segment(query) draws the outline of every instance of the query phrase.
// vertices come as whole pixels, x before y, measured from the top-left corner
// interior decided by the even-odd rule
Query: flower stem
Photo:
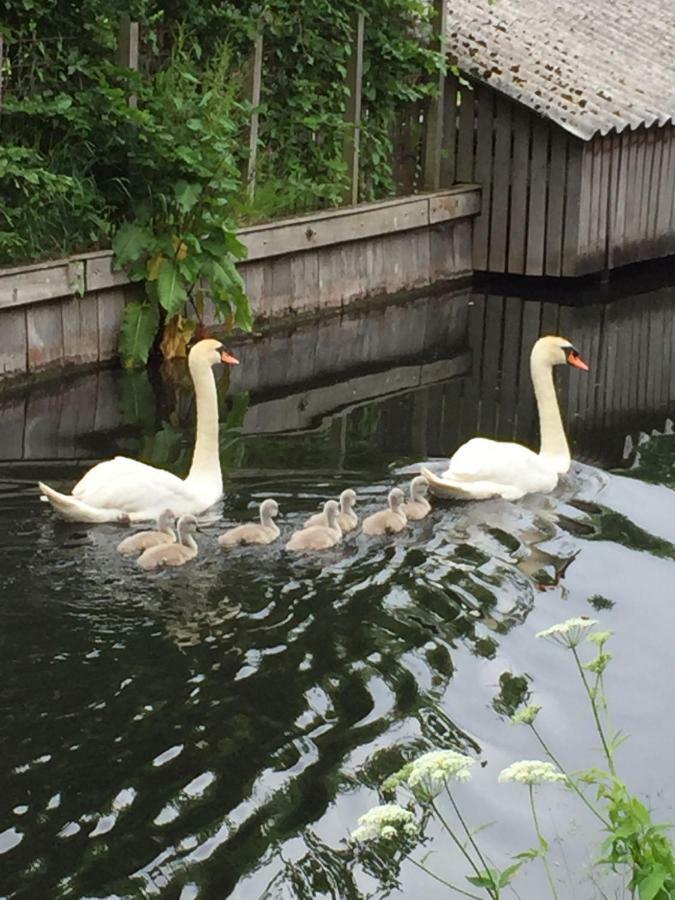
[[[540,843],[540,849],[548,845],[541,832],[534,802],[534,798],[533,785],[529,783],[528,787],[530,803],[536,833]],[[547,850],[542,854],[542,860],[544,865],[547,877],[554,899],[559,900],[558,896],[548,862],[547,857]]]
[[[476,865],[474,861],[464,846],[458,838],[441,813],[434,801],[432,800],[430,804],[436,815],[449,834],[453,841],[469,863],[477,877],[482,877],[482,874]],[[493,892],[489,890],[490,896],[494,896]]]
[[[483,900],[479,896],[466,891],[442,878],[424,865],[416,860],[412,857],[408,855],[407,859],[427,874],[439,882],[451,889],[466,897],[472,898],[472,900]]]
[[[446,784],[446,790],[454,810],[465,832],[470,843],[484,868],[485,874],[488,875],[489,869],[488,865],[480,850],[457,805],[447,783]],[[493,896],[499,898],[499,889],[495,884]]]
[[[610,827],[607,821],[592,804],[578,786],[576,782],[567,772],[548,746],[537,730],[534,724],[530,722],[530,727],[546,754],[565,776],[569,785],[575,792],[587,807],[605,827]]]
[[[590,702],[597,730],[599,735],[607,761],[609,770],[613,777],[617,777],[613,759],[612,754],[607,743],[600,719],[595,696],[589,685],[587,678],[577,652],[576,646],[572,646],[571,649],[575,659],[580,676]]]

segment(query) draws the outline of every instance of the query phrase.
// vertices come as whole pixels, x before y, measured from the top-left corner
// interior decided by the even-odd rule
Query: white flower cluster
[[[537,633],[536,637],[547,639],[562,646],[570,648],[576,647],[580,642],[586,630],[598,624],[597,620],[584,617],[576,617],[569,619],[562,623],[554,625],[544,630]]]
[[[372,808],[358,819],[358,826],[352,834],[352,839],[359,842],[378,839],[392,840],[400,837],[415,838],[419,832],[413,813],[396,804],[385,804]]]
[[[566,782],[566,778],[552,763],[538,760],[521,760],[512,764],[501,772],[498,778],[499,783],[512,782],[530,785],[534,785],[549,782]]]
[[[471,776],[470,769],[476,762],[473,758],[451,750],[428,751],[410,764],[405,782],[418,798],[426,800],[434,799],[449,780],[464,781],[469,780]]]

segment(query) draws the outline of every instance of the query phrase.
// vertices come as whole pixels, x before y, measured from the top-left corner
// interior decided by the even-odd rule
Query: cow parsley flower
[[[512,722],[517,724],[532,725],[541,709],[541,705],[531,704],[517,711],[511,718]]]
[[[543,638],[565,647],[572,648],[576,647],[581,640],[585,631],[589,628],[598,624],[597,620],[584,617],[576,617],[569,619],[562,623],[554,625],[536,634],[536,638]]]
[[[381,839],[390,841],[400,837],[413,838],[417,836],[419,832],[413,813],[396,804],[386,804],[374,807],[358,818],[358,827],[352,833],[352,839],[359,842]]]
[[[549,782],[566,782],[566,776],[559,771],[552,763],[538,760],[523,760],[511,764],[500,773],[498,779],[499,783],[512,782],[533,785]]]
[[[427,801],[435,798],[449,780],[465,781],[471,778],[469,769],[474,765],[475,761],[472,757],[450,750],[439,750],[425,753],[406,767],[407,771],[405,782],[418,799]]]

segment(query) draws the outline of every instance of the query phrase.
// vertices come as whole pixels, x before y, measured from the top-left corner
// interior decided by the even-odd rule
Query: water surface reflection
[[[223,398],[222,454],[227,470],[226,524],[247,519],[262,496],[278,497],[288,531],[344,485],[358,489],[362,514],[381,503],[392,482],[406,481],[412,462],[444,457],[474,432],[535,441],[535,415],[526,368],[527,349],[539,333],[558,331],[573,339],[592,366],[591,378],[567,371],[559,381],[577,464],[553,496],[436,507],[431,517],[395,541],[352,538],[320,560],[293,560],[276,546],[222,555],[214,542],[223,524],[205,526],[200,535],[201,558],[194,567],[149,579],[115,554],[118,529],[79,527],[60,522],[37,500],[36,478],[69,482],[92,460],[121,451],[184,473],[191,449],[192,396],[180,367],[150,374],[103,371],[3,398],[0,476],[0,696],[3,710],[0,833],[0,891],[11,897],[363,897],[386,888],[394,896],[444,896],[434,885],[374,854],[355,855],[344,839],[359,814],[376,801],[375,787],[412,749],[438,745],[468,749],[487,763],[464,793],[473,822],[498,821],[486,834],[487,849],[497,857],[530,845],[529,824],[515,796],[493,784],[500,767],[532,752],[525,735],[501,721],[513,700],[534,687],[548,717],[545,725],[572,768],[590,760],[581,751],[594,742],[564,660],[531,639],[536,630],[569,615],[594,613],[617,634],[611,697],[631,741],[623,750],[625,764],[658,813],[670,817],[672,798],[659,794],[669,766],[659,747],[675,734],[657,690],[675,621],[670,588],[675,572],[674,438],[668,420],[675,396],[672,348],[675,292],[666,288],[603,306],[561,307],[501,294],[458,292],[405,304],[378,305],[321,323],[308,323],[237,348],[243,362]],[[586,827],[568,798],[555,796],[545,823],[555,835]],[[593,853],[577,838],[566,860],[582,881]],[[542,896],[535,871],[524,882],[522,897]],[[447,877],[462,879],[447,859]]]

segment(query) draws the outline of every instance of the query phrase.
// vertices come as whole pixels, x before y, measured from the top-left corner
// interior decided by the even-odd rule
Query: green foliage
[[[511,781],[527,786],[537,845],[514,855],[512,863],[501,870],[482,853],[477,840],[479,829],[470,829],[451,791],[452,779],[467,780],[453,775],[447,763],[444,771],[440,762],[444,752],[431,752],[411,761],[383,781],[380,791],[390,802],[398,792],[406,789],[409,797],[408,809],[417,809],[417,840],[423,840],[423,826],[434,816],[470,868],[465,880],[474,888],[485,892],[479,895],[446,880],[427,866],[428,852],[420,861],[411,855],[414,848],[402,841],[392,844],[391,836],[382,831],[379,840],[387,839],[389,852],[409,857],[414,864],[451,890],[450,896],[461,895],[479,899],[483,896],[499,900],[504,889],[510,886],[524,865],[541,860],[545,868],[551,895],[556,900],[559,895],[548,860],[550,844],[542,833],[535,805],[535,787],[560,780],[574,792],[601,824],[605,835],[597,864],[625,877],[625,889],[635,900],[671,900],[675,895],[675,853],[668,835],[669,826],[654,823],[650,812],[642,801],[632,793],[616,771],[615,751],[624,739],[620,734],[610,735],[607,728],[607,702],[604,692],[603,676],[612,657],[604,648],[611,636],[611,632],[589,631],[597,622],[584,618],[576,618],[541,632],[537,636],[566,649],[573,656],[606,760],[608,771],[593,767],[577,773],[567,773],[538,730],[538,706],[528,706],[528,714],[512,714],[512,722],[529,727],[550,762],[531,760],[515,763],[500,774],[499,781]],[[425,799],[412,789],[416,770],[427,773],[427,784],[435,792]],[[442,784],[455,817],[449,816],[437,803]],[[584,663],[582,646],[596,647],[596,655]],[[500,702],[494,705],[498,712],[506,712]],[[594,789],[594,799],[589,798],[588,789]],[[363,840],[356,830],[354,840]]]
[[[5,40],[0,158],[0,265],[114,244],[117,266],[127,268],[132,279],[146,282],[146,304],[127,311],[121,347],[126,362],[143,363],[151,346],[150,322],[164,326],[162,350],[167,355],[181,355],[208,298],[213,300],[218,319],[249,329],[252,315],[235,264],[244,253],[235,236],[235,223],[340,204],[344,195],[346,170],[343,155],[347,68],[354,44],[353,24],[356,11],[363,9],[366,21],[361,144],[360,199],[373,199],[395,192],[391,132],[402,105],[423,101],[433,89],[432,75],[443,65],[441,56],[430,49],[430,8],[421,0],[345,0],[267,0],[264,7],[239,0],[226,4],[137,0],[120,5],[111,0],[0,0],[0,19]],[[257,174],[258,196],[251,203],[245,186],[251,106],[244,99],[244,83],[257,27],[264,29],[264,53]],[[141,71],[133,72],[116,65],[117,32],[124,13],[141,23]]]

